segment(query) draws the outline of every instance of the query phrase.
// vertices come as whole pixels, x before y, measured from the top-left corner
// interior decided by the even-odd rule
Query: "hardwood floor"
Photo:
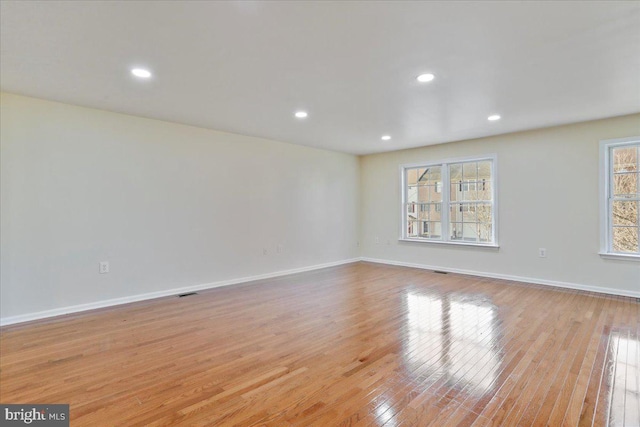
[[[498,280],[365,263],[358,263],[249,284],[215,289],[183,298],[171,297],[6,328],[0,332],[0,401],[4,403],[70,403],[72,426],[419,426],[560,425],[583,426],[640,426],[640,304],[633,299]]]

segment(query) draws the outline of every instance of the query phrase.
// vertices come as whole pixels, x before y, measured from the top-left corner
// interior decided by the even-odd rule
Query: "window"
[[[601,160],[601,255],[607,255],[640,259],[639,237],[640,229],[640,137],[602,141],[600,150]]]
[[[489,246],[497,246],[495,181],[496,171],[496,160],[494,155],[475,159],[457,159],[417,165],[406,165],[401,167],[403,203],[402,230],[401,236],[403,240],[466,244]]]

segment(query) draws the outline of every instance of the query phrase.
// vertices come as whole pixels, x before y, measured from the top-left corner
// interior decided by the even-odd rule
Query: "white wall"
[[[360,157],[192,127],[2,93],[0,114],[1,208],[0,321],[16,321],[65,311],[65,307],[125,300],[136,295],[168,293],[175,289],[343,261],[357,257],[519,278],[533,281],[592,287],[628,294],[640,294],[640,263],[599,258],[598,177],[598,140],[640,135],[640,114],[631,116]],[[499,250],[399,242],[399,164],[497,152],[500,174],[500,246]],[[111,273],[98,275],[98,261],[109,260]],[[548,258],[537,258],[538,247],[548,248]]]
[[[359,161],[355,156],[63,104],[9,94],[1,94],[1,260],[0,315],[4,319],[67,307],[344,260],[357,257]],[[109,260],[111,273],[98,275],[98,261]],[[284,245],[281,254],[276,251],[278,244]]]
[[[572,285],[640,296],[640,262],[603,259],[599,256],[599,140],[640,135],[640,114],[538,130],[366,156],[361,158],[361,230],[362,252],[363,257],[394,262],[427,266],[549,283]],[[409,163],[497,153],[499,172],[499,249],[399,242],[401,194],[399,180],[399,165]],[[538,258],[538,248],[547,248],[547,258]]]

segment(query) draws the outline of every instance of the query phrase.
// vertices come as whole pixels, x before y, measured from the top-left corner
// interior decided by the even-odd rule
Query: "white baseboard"
[[[469,275],[551,286],[628,297],[640,298],[640,292],[599,287],[566,282],[485,272],[444,267],[390,260],[364,257],[350,259],[264,274],[220,281],[130,296],[65,307],[15,316],[0,318],[0,326],[4,326],[80,312],[169,296],[226,286],[239,284],[283,276],[362,261],[431,270],[436,270]]]
[[[360,257],[339,261],[286,270],[234,279],[220,281],[142,294],[70,306],[15,316],[0,318],[0,326],[4,326],[80,312],[101,308],[120,305],[135,302],[169,296],[226,286],[240,284],[260,280],[278,277],[351,263],[360,261]]]
[[[600,293],[612,295],[640,298],[640,292],[629,291],[627,290],[606,288],[565,282],[502,274],[452,268],[412,263],[390,260],[365,257],[361,257],[361,261],[384,264],[409,267],[422,269],[444,271],[454,273],[507,280],[528,283],[552,286],[571,289]]]

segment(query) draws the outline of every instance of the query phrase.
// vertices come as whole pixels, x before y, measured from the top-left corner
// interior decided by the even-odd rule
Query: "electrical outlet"
[[[546,248],[539,248],[539,257],[542,258],[546,258],[547,256],[547,252]]]
[[[99,272],[100,274],[104,274],[109,273],[109,262],[107,261],[101,261],[103,262],[99,262]]]
[[[263,255],[268,255],[269,252],[267,248],[263,248]]]
[[[379,244],[379,238],[377,235],[374,239],[375,244]]]

